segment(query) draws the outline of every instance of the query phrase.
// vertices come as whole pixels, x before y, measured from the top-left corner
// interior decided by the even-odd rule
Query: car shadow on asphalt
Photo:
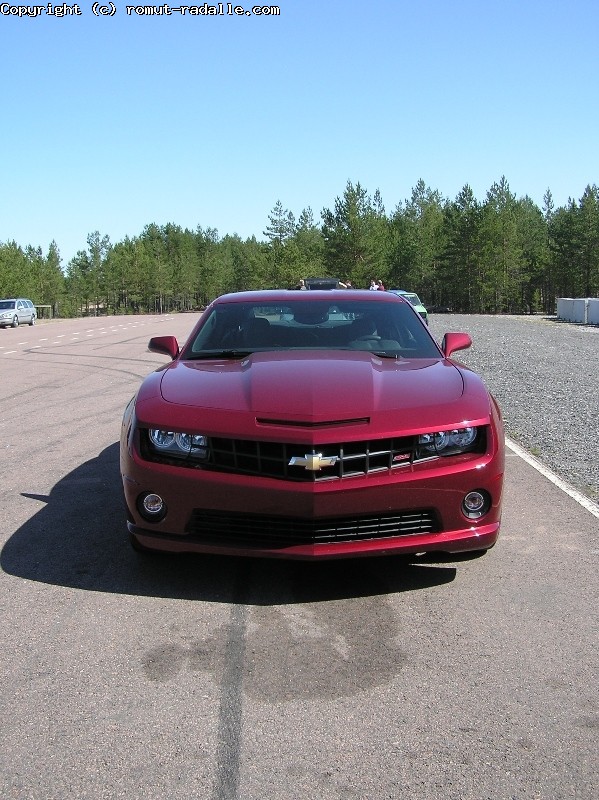
[[[0,553],[0,565],[5,573],[28,580],[77,589],[121,594],[261,605],[314,602],[415,591],[449,583],[455,579],[456,569],[442,559],[383,557],[320,562],[304,562],[207,556],[138,554],[130,547],[125,522],[125,512],[119,469],[119,445],[115,443],[62,478],[47,497],[23,492],[24,497],[45,502],[45,506],[11,536]]]

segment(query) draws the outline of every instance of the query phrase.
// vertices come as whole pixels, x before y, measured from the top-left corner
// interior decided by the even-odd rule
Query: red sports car
[[[309,559],[431,552],[483,551],[493,546],[499,533],[504,465],[504,435],[499,407],[475,372],[451,360],[452,352],[470,347],[471,338],[465,333],[446,333],[440,348],[410,303],[391,293],[347,290],[300,292],[284,290],[234,293],[217,298],[202,314],[182,349],[172,335],[150,339],[149,350],[170,356],[170,362],[148,376],[124,412],[121,441],[121,467],[131,540],[135,549]]]

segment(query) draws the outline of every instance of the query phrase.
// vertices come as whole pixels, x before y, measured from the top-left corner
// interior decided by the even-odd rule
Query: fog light
[[[470,519],[478,519],[488,512],[491,504],[491,499],[488,493],[483,490],[475,490],[465,495],[462,505],[463,514]]]
[[[157,522],[163,519],[166,514],[166,505],[163,499],[158,495],[154,493],[144,493],[138,499],[137,506],[140,513],[147,521]]]

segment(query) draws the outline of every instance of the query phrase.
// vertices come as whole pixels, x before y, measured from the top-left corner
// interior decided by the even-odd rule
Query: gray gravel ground
[[[465,331],[473,338],[473,348],[455,354],[455,358],[480,373],[502,408],[507,435],[563,479],[595,502],[599,502],[599,327],[579,325],[562,322],[553,317],[535,316],[488,316],[484,315],[434,314],[430,317],[430,330],[439,342],[446,331]]]

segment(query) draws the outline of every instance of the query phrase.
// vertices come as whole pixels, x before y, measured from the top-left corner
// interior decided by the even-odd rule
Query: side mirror
[[[176,337],[172,336],[160,336],[151,338],[148,347],[149,351],[152,352],[168,355],[173,360],[179,355],[179,347]]]
[[[456,332],[447,332],[444,337],[441,346],[444,355],[447,359],[456,351],[467,349],[472,345],[472,340],[469,334]]]

